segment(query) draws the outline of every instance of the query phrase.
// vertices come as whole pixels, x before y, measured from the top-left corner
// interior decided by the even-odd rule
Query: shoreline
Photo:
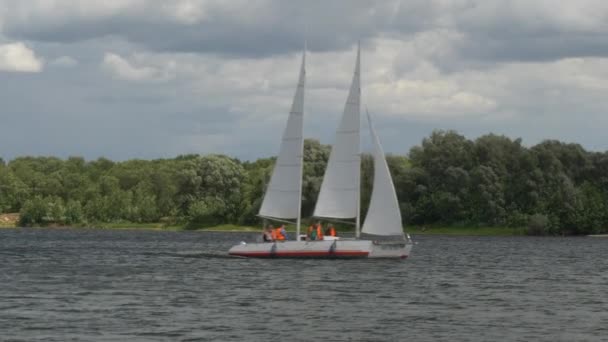
[[[122,222],[118,223],[99,223],[72,225],[64,225],[52,224],[44,226],[25,227],[28,228],[59,229],[92,229],[115,230],[170,231],[215,232],[233,232],[237,233],[262,232],[261,226],[249,226],[230,224],[226,224],[207,227],[203,227],[189,228],[184,225],[169,225],[166,223],[157,222],[153,223],[135,223]],[[416,236],[430,235],[449,236],[502,236],[506,237],[521,236],[528,236],[525,228],[493,227],[442,226],[408,226],[404,228],[404,233]],[[0,229],[19,229],[17,222],[0,221]],[[582,236],[600,238],[608,238],[608,234],[594,234],[590,235],[568,235],[566,236],[578,237]],[[342,232],[353,233],[353,229],[344,229],[337,227],[338,235]],[[295,227],[289,225],[286,230],[294,235]],[[305,233],[306,229],[303,225],[302,233]]]
[[[183,226],[164,226],[160,223],[150,224],[115,224],[91,225],[87,226],[79,225],[74,226],[62,225],[36,226],[26,227],[19,227],[15,225],[0,225],[0,232],[4,229],[73,229],[92,230],[96,229],[103,230],[128,230],[151,231],[198,232],[252,233],[262,233],[261,227],[242,226],[232,225],[221,225],[209,227],[195,228],[186,228]],[[519,236],[542,237],[579,237],[608,238],[608,234],[576,235],[566,235],[562,236],[550,235],[527,235],[524,228],[481,227],[436,227],[423,229],[419,227],[410,227],[403,232],[412,236],[463,236],[486,237],[515,237]],[[353,230],[342,230],[338,229],[338,236],[342,233],[353,233]],[[287,232],[295,234],[295,229],[287,228]]]
[[[252,232],[261,232],[261,227],[244,226],[228,224],[208,227],[192,228],[187,228],[182,225],[165,225],[161,223],[106,223],[104,224],[92,224],[87,226],[79,225],[56,225],[29,227],[26,228],[63,229],[84,229],[125,230],[173,231],[214,232],[233,232],[237,233]],[[405,233],[412,235],[434,235],[457,236],[525,236],[524,229],[520,228],[488,227],[424,227],[410,226],[405,228]],[[15,229],[20,228],[15,225],[0,225],[0,229],[5,228],[11,228]],[[290,227],[286,230],[291,233],[295,233],[295,229]],[[352,230],[344,230],[338,229],[338,233],[343,232],[352,232]]]

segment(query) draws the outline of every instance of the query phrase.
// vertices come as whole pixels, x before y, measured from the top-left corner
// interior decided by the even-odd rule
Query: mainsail
[[[301,206],[301,190],[302,174],[303,152],[303,114],[305,79],[305,51],[301,63],[299,79],[286,127],[284,131],[279,152],[268,187],[259,212],[260,216],[269,218],[292,219],[297,218],[299,221]]]
[[[403,236],[403,232],[402,221],[398,202],[394,186],[381,144],[373,126],[369,113],[367,113],[370,131],[374,147],[373,153],[374,163],[374,175],[373,188],[369,207],[362,230],[362,232],[368,234],[389,236],[398,235]]]
[[[354,75],[340,125],[336,133],[336,140],[332,148],[313,216],[331,218],[353,218],[358,217],[359,205],[360,173],[360,99],[361,95],[360,82],[360,52],[358,49]]]

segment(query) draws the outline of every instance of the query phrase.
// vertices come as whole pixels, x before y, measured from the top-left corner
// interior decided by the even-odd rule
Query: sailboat
[[[332,148],[313,216],[329,220],[343,220],[354,219],[355,229],[355,238],[328,237],[323,240],[310,240],[300,239],[303,153],[303,113],[305,82],[305,51],[303,55],[298,83],[286,127],[282,138],[280,150],[259,214],[263,218],[280,221],[295,219],[297,240],[279,241],[267,243],[241,243],[232,247],[229,251],[229,255],[245,257],[314,258],[407,258],[411,251],[413,244],[409,236],[403,233],[401,216],[395,190],[382,147],[372,124],[371,116],[366,112],[373,144],[374,172],[373,188],[369,207],[362,230],[360,226],[360,141],[360,48],[358,48],[354,75],[340,124],[336,132],[336,139]]]

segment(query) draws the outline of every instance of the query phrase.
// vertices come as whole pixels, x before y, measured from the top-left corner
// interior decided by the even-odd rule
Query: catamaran
[[[247,257],[314,258],[407,258],[411,251],[413,244],[409,236],[403,233],[402,221],[395,190],[382,147],[373,126],[369,112],[366,112],[373,144],[374,172],[373,188],[369,207],[362,230],[360,226],[360,162],[360,106],[361,93],[360,86],[360,48],[358,48],[355,71],[342,117],[330,155],[313,216],[319,218],[330,220],[355,220],[355,238],[331,237],[327,236],[322,240],[307,240],[300,235],[301,225],[302,172],[303,160],[303,114],[306,71],[305,72],[306,52],[303,53],[298,83],[277,159],[259,213],[260,217],[271,220],[283,221],[295,219],[297,239],[262,243],[241,243],[232,247],[229,251],[229,255]]]

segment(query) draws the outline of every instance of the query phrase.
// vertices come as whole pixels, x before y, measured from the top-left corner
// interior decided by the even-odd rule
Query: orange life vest
[[[317,233],[317,240],[323,240],[323,231],[321,225],[317,225],[316,227]]]
[[[329,229],[329,236],[335,237],[336,236],[337,236],[335,228],[332,225]]]
[[[273,239],[276,240],[285,240],[285,238],[282,233],[281,231],[281,227],[280,227],[273,229]]]
[[[277,233],[276,229],[272,228],[274,229],[271,229],[271,237],[273,241],[277,240]]]

